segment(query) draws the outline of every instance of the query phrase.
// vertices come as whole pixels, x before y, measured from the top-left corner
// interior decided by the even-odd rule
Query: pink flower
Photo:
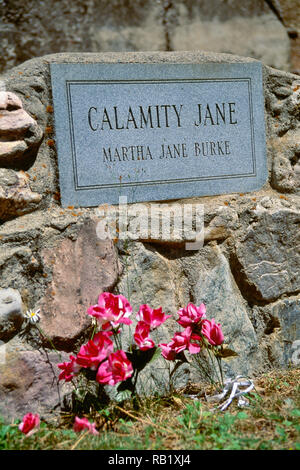
[[[172,349],[174,349],[177,354],[182,351],[186,349],[188,349],[191,354],[195,354],[199,352],[201,348],[200,349],[200,345],[193,343],[191,343],[191,340],[201,341],[201,337],[199,335],[193,334],[192,333],[192,329],[191,327],[187,327],[184,331],[179,333],[175,333],[175,334],[173,338],[169,344],[170,345]]]
[[[191,303],[188,303],[187,307],[183,308],[180,309],[177,313],[178,313],[180,318],[176,321],[185,328],[199,322],[203,319],[206,318],[206,308],[204,304],[203,303],[198,307]]]
[[[170,345],[170,344],[162,343],[158,345],[161,348],[162,352],[161,352],[163,357],[168,360],[174,360],[176,356],[176,352],[175,351]]]
[[[195,354],[199,352],[202,347],[198,344],[190,342],[193,341],[201,341],[201,337],[198,335],[192,333],[192,327],[187,327],[183,332],[179,332],[175,333],[171,341],[167,344],[159,344],[160,347],[162,347],[162,356],[169,360],[173,360],[175,355],[186,349],[191,353],[189,354]]]
[[[71,381],[74,376],[78,373],[81,368],[81,366],[77,364],[76,359],[74,356],[70,355],[69,358],[70,358],[70,362],[66,362],[60,363],[57,365],[62,371],[59,375],[59,380],[64,380],[67,382]]]
[[[73,429],[75,432],[79,432],[83,430],[88,429],[90,433],[94,435],[98,435],[100,433],[96,430],[95,425],[96,427],[95,423],[90,423],[87,418],[84,418],[80,419],[80,418],[76,416],[75,419],[73,427]]]
[[[132,376],[133,372],[133,368],[131,363],[123,350],[119,350],[114,353],[111,353],[107,360],[102,363],[99,367],[97,373],[96,380],[97,382],[112,385],[114,385],[119,382],[127,379]]]
[[[215,346],[220,345],[222,344],[224,340],[224,336],[220,324],[216,324],[214,319],[210,320],[205,319],[207,320],[203,320],[201,333],[206,337],[211,345]]]
[[[142,304],[144,305],[141,305],[139,311],[137,315],[137,319],[147,324],[152,329],[156,328],[166,321],[167,319],[171,317],[171,315],[167,315],[163,312],[162,311],[162,307],[156,308],[158,309],[153,309],[146,304]]]
[[[91,368],[92,370],[96,370],[100,362],[102,362],[109,354],[113,352],[113,343],[109,336],[113,333],[109,332],[99,332],[94,336],[93,340],[89,340],[87,344],[82,345],[77,355],[76,362],[82,367],[87,368]]]
[[[34,433],[34,429],[39,427],[40,423],[40,421],[39,414],[35,414],[29,413],[24,416],[22,421],[19,426],[19,430],[23,433],[29,436]]]
[[[149,337],[150,327],[149,325],[142,321],[140,321],[136,326],[136,327],[134,335],[134,339],[136,343],[139,347],[139,349],[143,351],[146,350],[153,348],[155,345],[154,341]]]
[[[129,325],[133,322],[128,318],[132,312],[132,308],[129,302],[124,296],[120,295],[115,295],[108,292],[103,292],[105,293],[100,294],[98,300],[98,304],[88,308],[87,313],[88,314],[96,318],[100,326],[105,330],[118,327],[120,323]]]

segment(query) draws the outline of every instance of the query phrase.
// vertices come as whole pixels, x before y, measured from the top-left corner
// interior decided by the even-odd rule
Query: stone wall
[[[300,7],[298,0],[132,0],[84,0],[53,0],[46,2],[11,0],[0,0],[0,71],[4,71],[29,59],[51,53],[66,52],[143,51],[197,50],[236,54],[259,59],[267,65],[281,69],[295,72],[300,69],[299,46]]]
[[[175,203],[194,202],[204,205],[204,246],[198,250],[186,251],[184,237],[175,239],[160,236],[150,239],[140,238],[130,241],[126,247],[119,241],[99,241],[96,231],[98,221],[97,208],[61,208],[60,201],[56,148],[49,66],[50,62],[201,62],[237,62],[254,60],[228,55],[204,53],[149,53],[114,54],[59,54],[33,59],[7,71],[0,79],[0,338],[0,414],[15,417],[27,411],[46,413],[58,404],[68,389],[65,385],[58,391],[54,378],[58,371],[56,364],[60,361],[48,340],[35,329],[26,327],[22,315],[26,310],[41,308],[41,320],[39,324],[64,359],[88,337],[92,327],[86,313],[87,307],[95,303],[99,294],[107,290],[127,296],[129,286],[131,302],[135,309],[144,301],[175,316],[178,309],[189,302],[206,304],[208,316],[221,323],[227,340],[240,355],[225,365],[227,374],[243,373],[253,376],[275,367],[288,367],[291,363],[293,343],[299,338],[300,292],[300,161],[299,132],[300,81],[297,75],[264,66],[265,112],[269,177],[261,191],[245,194],[231,194],[182,200]],[[162,331],[168,341],[177,326],[172,319]],[[180,383],[198,379],[185,369]],[[156,383],[155,371],[150,366],[147,376]]]

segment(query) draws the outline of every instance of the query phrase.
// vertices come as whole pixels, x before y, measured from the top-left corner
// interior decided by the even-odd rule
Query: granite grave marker
[[[51,72],[61,197],[63,206],[96,206],[104,203],[117,204],[120,196],[127,196],[129,202],[166,200],[238,192],[248,192],[257,190],[263,186],[267,178],[263,89],[261,62],[246,63],[168,64],[117,63],[77,64],[57,63],[51,64]]]

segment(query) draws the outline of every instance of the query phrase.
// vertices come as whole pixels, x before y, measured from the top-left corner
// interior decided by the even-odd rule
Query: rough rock
[[[10,288],[5,289],[0,289],[0,341],[6,342],[19,332],[23,322],[23,309],[21,296],[18,290]]]
[[[114,246],[111,241],[101,241],[97,238],[95,222],[87,219],[80,229],[75,241],[66,238],[55,246],[43,249],[41,254],[44,266],[52,273],[52,277],[44,296],[38,304],[41,311],[41,326],[47,335],[57,347],[71,352],[75,343],[86,331],[91,324],[91,318],[87,316],[86,311],[89,306],[97,303],[98,296],[101,292],[111,290],[116,283],[119,273],[119,266]]]
[[[234,270],[244,294],[251,301],[274,301],[284,294],[291,295],[300,291],[300,281],[299,277],[300,267],[300,232],[299,228],[300,218],[299,210],[275,206],[275,208],[267,209],[259,205],[255,213],[256,218],[247,228],[244,236],[236,245],[234,263]]]
[[[27,174],[23,172],[16,172],[10,169],[0,168],[0,220],[8,220],[14,217],[22,215],[31,212],[37,208],[42,199],[40,194],[31,191],[29,183],[29,178]]]
[[[0,92],[0,110],[11,111],[19,109],[22,109],[22,102],[20,98],[14,94],[9,92],[1,91]],[[24,122],[29,122],[29,124],[27,127],[33,122],[33,119],[31,123],[30,124],[30,120]],[[7,113],[3,115],[6,117]],[[2,126],[2,120],[1,122],[1,128]]]
[[[180,331],[181,327],[175,322],[178,309],[178,294],[176,290],[175,279],[172,263],[155,249],[152,244],[132,241],[118,244],[123,266],[123,273],[114,291],[121,293],[127,297],[133,307],[132,319],[134,323],[129,329],[125,330],[124,339],[124,346],[128,347],[133,340],[132,336],[136,322],[135,318],[140,305],[145,303],[154,308],[162,307],[165,313],[173,316],[150,335],[156,344],[169,342],[176,331]],[[139,393],[150,393],[154,391],[158,393],[163,393],[169,390],[170,384],[170,373],[173,366],[161,356],[155,362],[151,363],[141,372],[137,385]],[[178,388],[186,385],[190,377],[190,371],[186,364],[180,366],[173,378],[174,385]]]
[[[9,138],[24,137],[28,131],[31,126],[36,125],[35,120],[31,117],[26,112],[23,108],[21,100],[17,96],[12,93],[2,91],[0,94],[0,109],[1,113],[0,128],[0,137],[6,137],[10,140]]]
[[[295,350],[300,350],[300,333],[299,329],[300,321],[300,298],[297,296],[277,301],[263,307],[254,307],[252,315],[252,322],[257,334],[259,355],[260,355],[259,362],[264,363],[266,367],[270,368],[270,364],[274,367],[282,368],[283,367],[291,367],[299,365],[293,356]]]
[[[300,127],[295,131],[289,131],[281,138],[276,139],[273,144],[277,149],[273,165],[273,173],[272,184],[274,188],[284,192],[300,192]]]
[[[151,244],[136,242],[126,243],[124,248],[121,246],[125,244],[119,244],[119,252],[122,257],[123,271],[117,286],[118,291],[127,297],[130,301],[134,309],[137,313],[140,304],[147,303],[154,308],[162,307],[166,314],[173,314],[177,312],[177,306],[176,297],[174,294],[175,290],[174,277],[169,260],[158,252]]]
[[[232,207],[212,206],[205,214],[205,205],[198,199],[174,203],[154,203],[130,204],[123,207],[107,206],[99,207],[96,212],[99,219],[97,226],[97,232],[100,239],[140,240],[149,243],[185,245],[187,250],[199,249],[205,242],[212,240],[224,240],[230,236],[239,225],[237,212]]]
[[[285,27],[290,41],[290,50],[291,70],[295,73],[300,73],[300,16],[300,10],[298,2],[293,0],[270,0],[270,2],[279,19]]]
[[[204,241],[207,242],[213,240],[217,240],[221,241],[226,239],[231,236],[234,232],[239,226],[238,214],[237,214],[236,210],[230,207],[219,206],[212,208],[208,212],[212,217],[211,219],[205,228],[204,233]]]
[[[22,160],[26,160],[38,147],[42,139],[43,133],[37,123],[23,108],[22,102],[20,98],[11,92],[0,91],[0,151],[0,165],[3,167],[18,168],[22,167]]]
[[[0,142],[0,154],[2,157],[4,161],[3,160],[4,165],[6,162],[19,157],[23,155],[23,154],[27,148],[27,146],[25,142],[21,140],[18,140],[14,141]]]
[[[300,191],[299,174],[300,170],[299,161],[300,149],[299,145],[300,137],[300,116],[299,112],[300,100],[300,80],[298,79],[291,81],[282,76],[278,76],[279,84],[272,87],[273,95],[268,95],[266,102],[267,109],[269,109],[271,114],[270,118],[272,122],[273,136],[269,139],[268,146],[273,155],[271,185],[281,192],[296,193]]]
[[[64,51],[89,52],[105,51],[202,50],[231,53],[254,57],[273,67],[289,70],[289,39],[286,28],[290,28],[290,22],[282,24],[281,20],[270,7],[270,3],[263,0],[249,0],[245,2],[234,0],[223,2],[216,0],[205,1],[201,0],[176,0],[168,1],[158,0],[154,2],[150,0],[112,0],[108,2],[104,0],[74,0],[71,4],[66,0],[53,0],[37,4],[34,0],[27,0],[26,5],[20,0],[16,0],[3,3],[0,14],[2,29],[0,44],[2,54],[0,58],[0,70],[6,70],[33,57]],[[297,0],[290,0],[290,17],[297,25]],[[292,51],[297,52],[298,36],[293,40]]]
[[[167,11],[167,27],[171,50],[190,50],[192,45],[194,50],[213,50],[217,52],[228,52],[239,55],[255,57],[273,67],[289,70],[288,58],[289,41],[284,27],[267,5],[266,1],[248,1],[247,3],[238,1],[225,2],[213,1],[208,2],[183,0],[173,0]]]
[[[58,363],[64,360],[68,360],[67,354],[63,354],[62,359],[55,353],[44,350],[35,350],[29,349],[22,343],[13,340],[6,344],[5,357],[5,361],[0,362],[0,414],[11,419],[22,419],[25,413],[40,413],[41,417],[46,419],[50,416],[51,410],[59,409],[62,397],[71,388],[65,384],[58,387],[57,378],[60,371],[57,366]]]

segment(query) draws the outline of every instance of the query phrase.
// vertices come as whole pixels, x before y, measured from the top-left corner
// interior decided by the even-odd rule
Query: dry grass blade
[[[175,434],[175,431],[174,433],[170,432],[170,430],[155,423],[148,417],[148,420],[143,419],[136,416],[129,412],[118,406],[115,407],[130,417],[148,426],[152,426],[157,429],[164,433],[173,434]],[[178,429],[176,432],[176,436],[178,433]]]
[[[156,426],[156,424],[151,421],[150,422],[143,419],[137,416],[136,416],[130,412],[124,409],[117,405],[116,404],[116,408],[120,410],[120,411],[124,413],[128,416],[142,423],[147,425],[151,425]]]
[[[74,450],[81,441],[89,432],[90,431],[85,431],[87,432],[84,432],[71,448],[70,450]]]

